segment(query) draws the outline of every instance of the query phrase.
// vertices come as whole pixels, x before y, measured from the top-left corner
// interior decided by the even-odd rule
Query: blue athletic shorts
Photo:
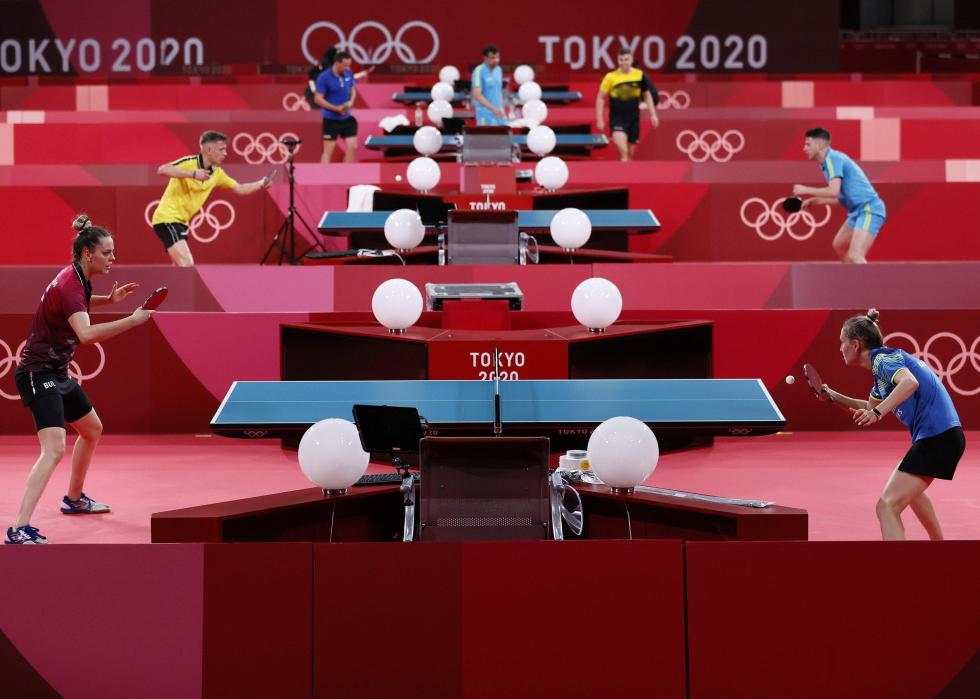
[[[877,199],[853,209],[848,213],[847,225],[855,230],[867,230],[875,238],[884,223],[886,219],[886,212],[884,203],[881,199]]]

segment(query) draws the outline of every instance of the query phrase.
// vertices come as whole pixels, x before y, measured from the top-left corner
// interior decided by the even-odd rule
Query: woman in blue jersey
[[[906,539],[900,513],[909,506],[932,540],[943,540],[943,534],[932,504],[925,491],[935,478],[951,479],[965,448],[964,432],[950,396],[935,373],[923,362],[903,350],[884,347],[876,309],[870,309],[867,314],[851,317],[844,323],[840,337],[840,349],[846,365],[863,367],[872,371],[874,383],[868,400],[860,400],[843,395],[827,387],[820,399],[831,398],[850,408],[855,423],[866,427],[877,423],[891,411],[912,433],[912,446],[889,479],[875,507],[884,540]]]

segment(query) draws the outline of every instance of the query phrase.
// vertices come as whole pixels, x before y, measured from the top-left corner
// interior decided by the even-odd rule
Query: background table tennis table
[[[615,416],[631,416],[656,429],[698,429],[713,434],[755,435],[775,433],[786,425],[782,414],[759,379],[615,379],[611,380],[528,380],[499,382],[499,417],[504,435],[587,436],[600,422]],[[289,437],[304,433],[312,423],[329,418],[352,419],[352,405],[360,404],[416,407],[432,433],[443,435],[491,435],[496,420],[494,381],[414,381],[284,381],[234,382],[211,421],[212,432],[231,437]]]
[[[592,209],[584,211],[592,223],[593,232],[604,230],[625,230],[632,233],[641,233],[654,232],[660,229],[660,223],[650,209]],[[380,232],[384,230],[384,224],[391,212],[387,211],[374,211],[370,212],[325,212],[318,225],[319,233],[329,235],[342,235],[348,232]],[[557,210],[523,210],[518,212],[518,228],[523,231],[542,231],[549,230],[551,221]]]
[[[582,97],[581,92],[565,90],[542,90],[541,100],[547,104],[568,104],[580,101]],[[410,91],[397,92],[392,95],[392,101],[408,105],[421,102],[428,103],[432,101],[431,90],[412,90]],[[451,102],[462,102],[471,98],[470,92],[456,91]]]
[[[606,147],[610,143],[605,134],[578,134],[564,133],[556,135],[556,151],[565,148],[572,148],[593,150]],[[391,135],[368,136],[365,142],[365,147],[372,150],[386,151],[396,149],[414,149],[413,136],[406,134],[395,134]],[[465,134],[443,134],[442,139],[442,150],[452,150],[461,148],[465,138]],[[527,134],[512,134],[511,139],[512,144],[519,146],[523,149],[527,150]]]

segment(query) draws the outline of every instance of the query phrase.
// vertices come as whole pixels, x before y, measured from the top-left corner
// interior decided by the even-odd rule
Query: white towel
[[[407,117],[403,113],[383,118],[379,123],[380,127],[386,132],[390,132],[397,126],[409,126],[410,123]]]
[[[374,185],[356,185],[349,188],[347,212],[356,212],[373,211],[373,193],[381,188]]]

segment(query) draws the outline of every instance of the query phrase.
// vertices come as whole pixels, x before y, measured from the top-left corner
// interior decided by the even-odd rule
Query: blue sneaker
[[[48,540],[40,534],[38,529],[27,524],[15,529],[11,527],[7,529],[6,537],[3,544],[47,544]]]
[[[82,493],[78,500],[70,500],[67,495],[63,498],[61,510],[62,514],[101,514],[110,512],[109,505],[97,502]]]

